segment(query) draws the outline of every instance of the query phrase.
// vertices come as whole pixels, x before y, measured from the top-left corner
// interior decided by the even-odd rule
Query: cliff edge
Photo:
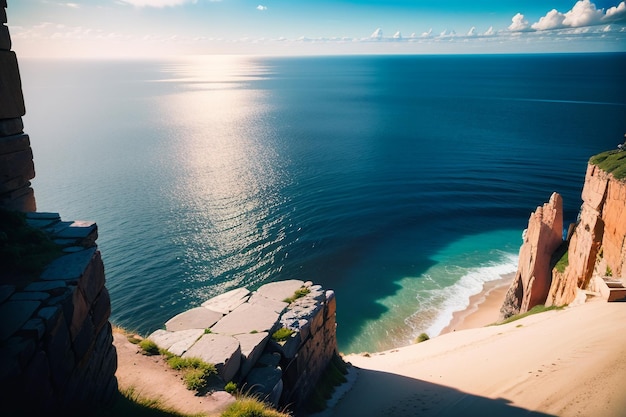
[[[588,164],[582,194],[583,201],[576,223],[570,226],[565,241],[563,237],[562,197],[554,192],[549,201],[531,214],[528,226],[523,235],[524,240],[520,249],[518,269],[501,309],[501,319],[527,311],[536,305],[561,306],[573,303],[582,289],[601,294],[607,301],[626,300],[626,191],[626,151],[620,146],[618,150],[605,152],[592,157]]]

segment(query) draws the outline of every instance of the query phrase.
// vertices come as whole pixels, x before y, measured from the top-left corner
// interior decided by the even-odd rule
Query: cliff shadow
[[[334,407],[314,416],[317,417],[340,417],[352,415],[357,415],[361,417],[414,417],[418,416],[423,417],[435,416],[440,417],[485,417],[557,417],[550,414],[530,410],[513,405],[510,400],[503,398],[494,399],[468,393],[446,386],[395,374],[359,368],[356,368],[358,375],[351,388],[338,402]],[[477,379],[483,376],[477,375]]]

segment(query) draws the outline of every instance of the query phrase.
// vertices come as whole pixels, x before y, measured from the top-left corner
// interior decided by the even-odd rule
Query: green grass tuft
[[[611,150],[596,155],[590,158],[589,163],[597,166],[605,172],[613,174],[614,178],[618,179],[622,179],[626,178],[626,151]]]
[[[512,316],[502,321],[494,324],[497,325],[506,324],[523,318],[531,315],[554,310],[560,310],[566,307],[564,306],[553,306],[547,307],[543,305],[537,305],[530,310],[524,313]]]
[[[62,248],[53,242],[48,235],[39,229],[29,226],[26,221],[26,215],[20,212],[0,209],[0,266],[0,281],[21,286],[27,284],[38,277],[47,265],[55,259],[63,255]]]
[[[247,397],[240,398],[229,406],[221,415],[221,417],[290,417],[291,415],[285,412],[281,412],[272,408],[271,406],[260,400],[252,396],[245,396]]]
[[[296,300],[305,296],[310,293],[310,289],[306,287],[301,287],[301,288],[295,291],[293,296],[284,299],[283,302],[286,302],[290,304],[294,302]]]
[[[294,332],[294,330],[283,327],[274,332],[271,337],[273,341],[279,342],[286,341]]]
[[[160,354],[160,353],[159,349],[155,342],[149,339],[144,339],[138,343],[139,347],[142,349],[142,353],[146,355],[151,356]]]
[[[558,272],[563,273],[569,264],[568,256],[568,252],[566,251],[560,259],[555,266],[555,268]]]
[[[232,381],[229,382],[224,385],[224,390],[228,393],[234,395],[238,393],[238,387],[236,383]]]
[[[143,397],[136,393],[134,387],[128,389],[119,391],[117,396],[111,405],[97,410],[93,413],[93,417],[118,417],[122,416],[143,417],[204,417],[206,414],[185,414],[169,408],[164,405],[161,400]]]
[[[420,343],[426,341],[430,339],[427,333],[422,333],[415,339],[415,343]]]

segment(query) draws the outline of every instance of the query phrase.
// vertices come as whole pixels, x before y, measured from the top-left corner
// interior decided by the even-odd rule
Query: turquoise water
[[[374,56],[282,58],[243,57],[195,57],[156,61],[105,61],[19,60],[27,110],[24,121],[33,149],[37,177],[33,182],[39,211],[58,211],[64,219],[96,220],[112,304],[111,321],[145,334],[161,327],[170,317],[241,284],[253,289],[266,282],[287,279],[311,280],[337,292],[338,341],[342,352],[371,351],[407,344],[419,333],[437,334],[448,323],[452,311],[466,307],[470,295],[480,291],[482,284],[514,270],[522,233],[531,212],[556,190],[564,196],[566,223],[575,220],[580,204],[580,193],[589,156],[617,146],[626,131],[626,55],[591,54],[577,55],[427,56]]]

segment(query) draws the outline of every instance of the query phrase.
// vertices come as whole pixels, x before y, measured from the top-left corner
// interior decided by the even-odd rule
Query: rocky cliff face
[[[555,278],[546,301],[546,305],[563,305],[571,303],[576,298],[576,292],[578,288],[584,289],[588,287],[595,268],[599,275],[611,275],[615,277],[622,277],[626,271],[626,182],[618,180],[594,165],[588,164],[582,195],[583,202],[580,213],[578,223],[572,235],[568,248],[568,265],[563,273],[555,274]],[[600,264],[604,268],[597,269]]]
[[[552,280],[551,271],[551,263],[552,255],[562,242],[563,220],[563,203],[562,198],[558,193],[553,193],[548,203],[538,207],[530,216],[528,227],[523,234],[523,243],[520,249],[518,268],[515,278],[508,292],[501,310],[502,317],[506,318],[518,313],[526,311],[538,304],[543,304],[548,294]]]
[[[609,276],[618,281],[626,274],[626,181],[615,179],[613,175],[590,163],[587,169],[582,195],[583,202],[577,222],[569,233],[566,250],[567,262],[563,270],[552,269],[562,253],[555,253],[562,243],[563,222],[561,197],[554,192],[549,202],[540,207],[531,215],[520,251],[518,270],[501,309],[501,319],[525,312],[534,306],[540,304],[560,306],[570,304],[576,299],[579,289],[593,289],[592,276]]]

